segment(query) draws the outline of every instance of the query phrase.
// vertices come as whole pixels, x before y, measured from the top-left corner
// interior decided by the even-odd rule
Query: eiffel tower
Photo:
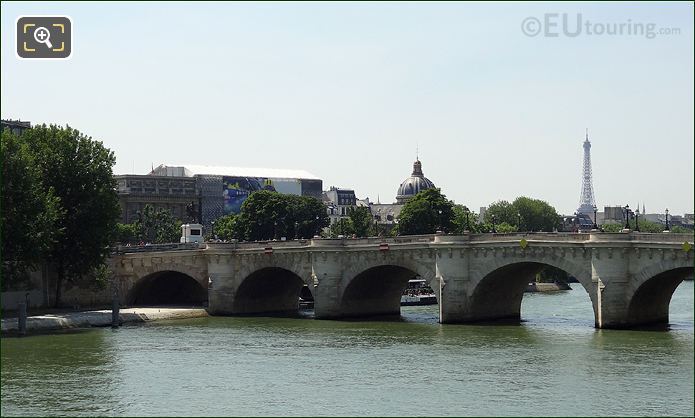
[[[588,138],[588,128],[586,134],[586,138],[583,144],[584,154],[583,165],[582,184],[580,198],[580,204],[577,210],[578,214],[594,214],[595,201],[592,180],[591,158],[590,154],[591,144]]]

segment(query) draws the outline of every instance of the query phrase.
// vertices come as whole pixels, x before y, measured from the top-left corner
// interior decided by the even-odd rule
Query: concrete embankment
[[[27,334],[40,333],[70,329],[111,326],[112,314],[111,310],[93,310],[95,311],[74,312],[28,316],[26,323]],[[139,323],[153,321],[204,317],[209,316],[204,308],[189,308],[149,307],[147,308],[132,308],[120,309],[119,319],[120,324]],[[17,334],[18,330],[18,318],[2,318],[1,330],[3,336]]]

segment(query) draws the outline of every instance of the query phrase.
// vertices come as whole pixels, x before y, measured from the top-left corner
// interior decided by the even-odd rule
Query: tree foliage
[[[63,231],[58,224],[58,219],[65,214],[60,205],[60,200],[56,197],[53,189],[42,184],[41,175],[35,160],[25,141],[7,129],[2,132],[0,144],[2,159],[2,181],[0,192],[2,199],[2,206],[0,224],[0,233],[2,264],[2,285],[4,290],[26,284],[28,277],[28,270],[36,268],[48,255],[53,245]]]
[[[349,237],[355,234],[355,229],[351,218],[341,218],[330,226],[330,235],[332,238],[336,238],[340,236]]]
[[[544,201],[521,196],[516,199],[512,204],[519,215],[517,222],[511,224],[517,226],[520,231],[540,231],[551,232],[557,229],[561,224],[561,219],[554,207]]]
[[[175,219],[169,210],[163,209],[156,209],[152,206],[148,204],[143,209],[143,211],[138,213],[139,218],[135,223],[135,227],[141,239],[146,242],[158,244],[165,243],[179,242],[181,235],[181,222]]]
[[[56,225],[63,232],[51,246],[50,257],[57,264],[56,305],[61,304],[61,292],[64,280],[75,282],[92,273],[104,263],[120,211],[112,169],[115,159],[113,152],[104,147],[102,143],[84,135],[73,128],[41,125],[26,131],[22,136],[34,156],[44,190],[51,190],[59,200],[59,209],[62,215],[58,217]]]
[[[242,204],[241,211],[237,220],[239,224],[238,229],[241,239],[250,240],[262,240],[279,239],[283,237],[290,238],[309,238],[319,234],[324,227],[328,226],[329,220],[324,204],[316,198],[305,196],[287,195],[265,190],[252,193]]]
[[[167,243],[179,242],[181,235],[181,221],[175,219],[169,211],[165,209],[155,209],[152,205],[146,204],[142,211],[138,211],[138,219],[134,222],[130,224],[117,223],[115,237],[116,241],[122,244],[131,243],[131,244],[146,243],[160,244]]]
[[[514,231],[542,231],[551,232],[557,229],[561,224],[561,218],[557,213],[554,207],[550,206],[547,202],[537,199],[522,196],[517,198],[511,203],[505,200],[501,200],[491,204],[488,208],[485,214],[485,222],[492,224],[494,219],[496,231],[501,232],[500,228],[511,231],[509,227],[513,227]]]
[[[243,239],[243,231],[241,228],[241,224],[239,220],[239,215],[235,214],[231,214],[219,218],[215,221],[213,235],[218,239],[228,241],[235,239]]]
[[[454,216],[453,222],[454,226],[453,233],[462,234],[467,231],[471,233],[485,233],[491,231],[491,225],[484,223],[478,223],[479,215],[469,209],[464,205],[457,204],[453,206]]]
[[[353,233],[358,237],[365,237],[369,236],[373,229],[372,218],[371,213],[367,207],[357,207],[355,208],[350,208],[348,212],[351,225],[353,229]]]
[[[454,230],[455,226],[453,221],[454,217],[453,202],[447,199],[438,188],[431,188],[418,193],[405,204],[400,212],[398,230],[400,234],[405,235],[430,234],[440,230],[446,232],[450,232]]]

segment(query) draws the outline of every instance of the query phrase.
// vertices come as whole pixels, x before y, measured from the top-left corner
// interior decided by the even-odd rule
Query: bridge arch
[[[136,281],[131,288],[127,296],[127,305],[204,305],[207,301],[207,287],[202,284],[191,275],[182,271],[172,270],[162,270],[147,274]]]
[[[435,278],[435,273],[433,269],[425,265],[412,260],[394,259],[389,257],[385,257],[380,260],[373,260],[350,267],[345,271],[343,284],[341,289],[340,306],[341,315],[345,317],[354,317],[384,315],[400,315],[400,307],[401,297],[410,280],[418,276],[428,281],[432,285]]]
[[[296,273],[291,270],[281,267],[270,266],[259,268],[246,276],[241,282],[235,292],[233,302],[235,314],[274,314],[284,315],[297,313],[299,306],[299,297],[305,284],[304,280]]]
[[[661,260],[650,265],[634,275],[634,283],[629,289],[629,300],[627,318],[631,325],[667,325],[669,321],[669,307],[672,295],[685,278],[692,277],[695,270],[692,258],[684,257],[674,260]]]
[[[552,257],[530,257],[494,258],[487,264],[488,268],[480,272],[469,300],[469,307],[473,320],[478,321],[506,320],[515,321],[521,320],[521,306],[524,293],[529,282],[535,281],[535,275],[548,265],[564,271],[577,279],[587,293],[592,305],[595,321],[597,316],[596,295],[592,293],[591,270],[565,258],[557,256]]]

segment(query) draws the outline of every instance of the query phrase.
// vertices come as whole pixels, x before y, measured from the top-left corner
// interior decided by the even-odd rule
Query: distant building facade
[[[148,204],[154,207],[169,210],[172,215],[183,222],[198,222],[209,228],[212,221],[222,216],[239,212],[243,202],[253,192],[259,190],[272,190],[282,193],[322,198],[322,180],[307,172],[299,170],[264,169],[214,166],[187,165],[163,165],[154,168],[148,175],[115,175],[118,183],[118,193],[121,206],[121,222],[130,223],[136,220],[139,212]]]
[[[8,129],[15,135],[19,136],[25,131],[31,128],[31,124],[29,121],[13,120],[0,120],[0,126],[2,130]]]
[[[350,209],[358,207],[358,200],[356,197],[354,190],[350,189],[337,188],[332,186],[328,191],[324,191],[322,195],[322,199],[326,207],[330,221],[330,225],[332,225],[342,218],[349,216]]]

